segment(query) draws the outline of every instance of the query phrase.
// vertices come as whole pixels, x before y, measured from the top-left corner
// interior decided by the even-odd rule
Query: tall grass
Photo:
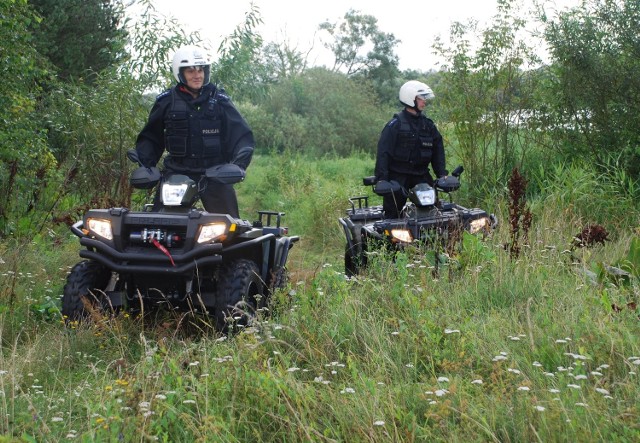
[[[303,238],[292,250],[290,286],[277,293],[269,315],[233,338],[192,331],[193,318],[168,315],[152,322],[121,316],[69,330],[43,305],[60,294],[67,267],[78,260],[76,243],[62,230],[17,249],[2,244],[0,339],[0,433],[28,441],[386,442],[443,441],[636,441],[640,436],[639,420],[640,322],[635,306],[639,293],[637,277],[624,287],[592,278],[588,271],[597,263],[611,264],[626,254],[637,223],[638,208],[632,200],[621,201],[611,187],[612,200],[575,199],[565,183],[547,181],[544,194],[529,202],[534,216],[528,244],[514,260],[505,247],[510,238],[505,218],[507,203],[497,191],[493,210],[504,220],[499,230],[482,242],[472,242],[458,255],[436,269],[425,256],[408,251],[392,259],[381,252],[371,256],[368,271],[353,280],[343,277],[343,238],[336,219],[344,213],[349,195],[369,192],[360,185],[362,176],[371,174],[372,159],[312,159],[284,157],[257,157],[239,191],[243,216],[251,219],[258,209],[283,210],[292,233]],[[613,218],[625,213],[629,224],[610,223],[611,241],[589,248],[571,248],[572,238],[585,223],[608,220],[601,212],[608,211]],[[572,183],[583,181],[599,186],[600,177],[577,173]]]

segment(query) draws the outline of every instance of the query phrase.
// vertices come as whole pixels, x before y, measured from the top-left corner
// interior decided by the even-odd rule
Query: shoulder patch
[[[226,102],[230,101],[230,97],[224,92],[219,92],[221,91],[217,92],[215,96],[217,100],[218,100],[221,102]]]
[[[392,127],[396,125],[396,123],[400,120],[396,117],[395,117],[387,123],[387,126]]]
[[[156,96],[156,101],[157,101],[169,95],[171,91],[170,89],[164,91],[163,92]]]

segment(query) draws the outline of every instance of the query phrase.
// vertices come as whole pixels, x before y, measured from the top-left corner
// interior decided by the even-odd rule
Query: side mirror
[[[206,178],[215,183],[226,184],[234,184],[243,181],[246,174],[244,169],[237,165],[229,163],[211,167],[206,170],[205,173]]]
[[[464,171],[464,169],[462,165],[460,165],[454,169],[450,175],[455,177],[459,177]]]

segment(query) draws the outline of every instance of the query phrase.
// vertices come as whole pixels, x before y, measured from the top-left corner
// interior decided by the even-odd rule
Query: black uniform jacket
[[[216,164],[232,162],[245,169],[249,166],[254,151],[255,143],[251,129],[223,90],[212,84],[205,85],[197,98],[193,98],[183,85],[179,84],[157,96],[146,124],[138,136],[136,143],[136,150],[143,165],[149,167],[157,165],[165,150],[170,152],[164,159],[165,168],[182,173],[201,173],[207,168]],[[183,141],[183,148],[179,149],[167,145],[168,136],[177,131],[173,128],[180,126],[178,139]],[[180,114],[182,120],[176,121],[168,114],[174,115]],[[211,146],[216,145],[215,153],[211,155]],[[177,105],[175,101],[184,101]]]
[[[430,177],[428,169],[430,164],[437,178],[447,175],[444,146],[442,137],[433,121],[420,113],[415,115],[403,109],[401,115],[397,114],[383,128],[378,144],[375,173],[378,180],[389,180],[391,176],[405,175]]]

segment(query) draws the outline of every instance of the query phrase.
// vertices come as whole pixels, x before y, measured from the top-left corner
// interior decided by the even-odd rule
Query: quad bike
[[[156,204],[147,204],[143,211],[137,212],[124,208],[92,209],[70,228],[84,248],[78,253],[84,260],[76,264],[67,277],[62,299],[62,313],[68,321],[82,320],[95,312],[110,312],[123,309],[138,311],[159,307],[203,313],[214,319],[216,329],[225,333],[233,325],[246,325],[258,309],[266,307],[272,292],[286,284],[288,253],[299,236],[288,236],[288,228],[281,226],[282,212],[258,211],[258,220],[252,223],[226,214],[210,213],[194,207],[198,199],[198,187],[208,182],[234,184],[244,180],[244,170],[232,163],[209,168],[199,183],[184,175],[164,175],[156,168],[146,168],[141,165],[135,152],[130,150],[128,158],[140,165],[131,175],[130,181],[133,188],[150,189],[157,186]]]
[[[346,216],[339,219],[346,238],[345,255],[345,274],[350,277],[355,276],[367,266],[367,253],[372,244],[389,248],[393,251],[399,251],[410,245],[419,245],[434,249],[443,248],[452,243],[455,236],[459,236],[464,231],[474,234],[480,232],[487,233],[497,227],[497,217],[479,208],[466,208],[452,202],[450,193],[459,189],[460,185],[459,177],[464,170],[460,165],[447,177],[436,180],[433,187],[426,183],[420,183],[409,190],[403,189],[397,181],[377,181],[374,176],[362,178],[364,186],[373,186],[373,192],[379,196],[394,195],[408,197],[408,201],[401,212],[399,218],[389,219],[384,217],[382,205],[368,206],[368,196],[356,196],[349,199],[350,207],[346,212]],[[443,193],[448,195],[448,202],[440,198]]]

